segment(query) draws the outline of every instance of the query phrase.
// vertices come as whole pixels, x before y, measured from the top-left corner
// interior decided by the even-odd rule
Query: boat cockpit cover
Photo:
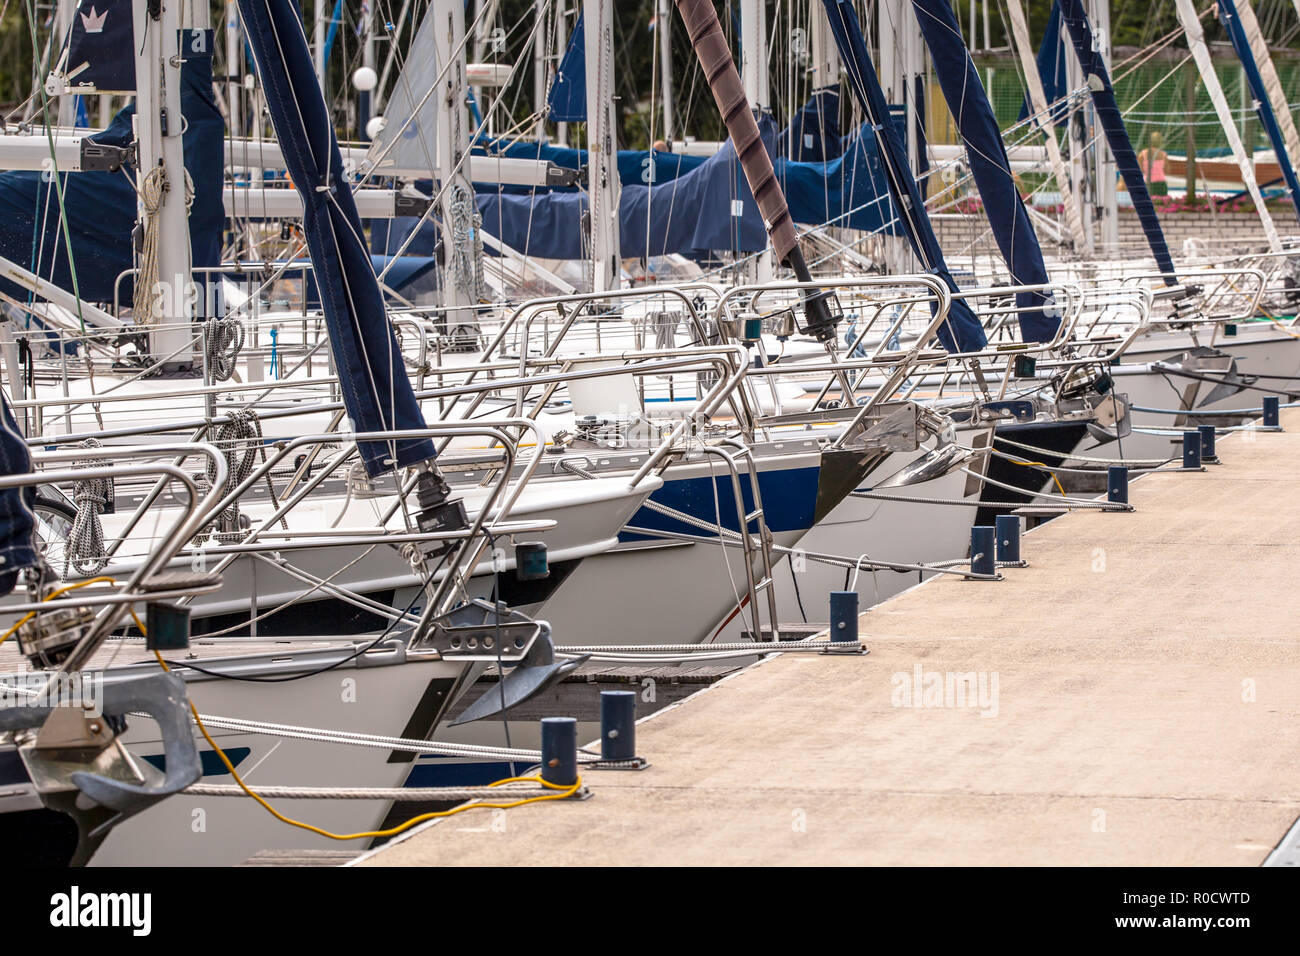
[[[837,157],[841,154],[843,140],[839,126],[840,90],[838,84],[814,90],[808,101],[792,116],[789,125],[778,134],[777,145],[779,155],[798,162],[823,162]]]
[[[1080,0],[1059,0],[1062,22],[1066,27],[1091,95],[1097,115],[1159,269],[1164,274],[1166,285],[1176,285],[1178,280],[1165,237],[1116,101],[1112,84],[1102,56],[1098,49],[1086,14]]]
[[[135,265],[131,234],[137,218],[137,195],[127,172],[61,172],[67,226],[61,228],[58,190],[50,172],[10,171],[0,173],[0,254],[87,301],[112,303],[117,276]],[[185,122],[183,137],[184,164],[195,190],[189,216],[192,261],[195,267],[219,266],[225,217],[222,195],[224,121],[214,99],[211,56],[187,53],[182,69],[181,107]],[[96,143],[127,148],[133,141],[133,104],[118,112],[105,130],[90,137]],[[1,279],[0,290],[24,302],[30,299],[28,291]],[[133,303],[133,282],[129,276],[122,279],[119,296],[122,305]],[[67,241],[72,246],[72,268],[68,259]]]
[[[941,280],[954,292],[959,290],[948,268],[928,217],[918,185],[911,172],[897,126],[892,119],[852,3],[847,0],[823,0],[831,30],[837,44],[848,80],[874,132],[896,213],[915,254],[926,270]],[[938,330],[939,341],[949,352],[971,352],[981,350],[988,342],[983,328],[968,305],[963,300],[953,300],[946,322]]]
[[[421,429],[426,427],[386,312],[328,110],[315,77],[312,58],[297,8],[287,0],[239,0],[239,7],[268,110],[292,180],[303,201],[303,230],[313,265],[343,398],[354,431],[363,432]],[[395,441],[360,441],[359,452],[370,477],[432,458],[435,450],[428,437]]]
[[[35,545],[33,507],[36,497],[34,485],[0,490],[0,598],[13,591],[20,570],[35,564],[38,559]],[[32,461],[26,444],[16,424],[5,396],[0,392],[0,475],[9,476],[31,474]]]
[[[978,73],[964,41],[949,0],[911,0],[944,95],[965,146],[967,159],[995,239],[1014,285],[1046,285],[1049,281],[1037,236],[1013,176],[999,126]],[[1055,308],[1048,309],[1050,296],[1041,292],[1017,293],[1018,320],[1024,342],[1045,342],[1053,340],[1061,322]]]

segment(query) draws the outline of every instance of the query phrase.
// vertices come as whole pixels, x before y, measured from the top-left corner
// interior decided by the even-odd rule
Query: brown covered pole
[[[737,154],[748,184],[755,198],[777,257],[791,268],[799,281],[811,281],[811,274],[802,253],[784,194],[778,182],[719,21],[712,0],[675,0],[699,62],[704,72]],[[805,316],[808,331],[820,338],[828,338],[834,334],[834,324],[824,292],[805,296]]]

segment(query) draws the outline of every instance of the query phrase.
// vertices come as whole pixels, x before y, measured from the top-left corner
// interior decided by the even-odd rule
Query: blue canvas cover
[[[838,84],[814,90],[808,101],[795,113],[787,127],[777,137],[778,155],[799,162],[823,162],[840,156],[842,149],[842,136],[839,125],[840,90]]]
[[[36,563],[37,557],[34,535],[34,518],[32,509],[35,502],[35,486],[26,486],[22,488],[0,490],[0,598],[13,591],[19,571]],[[0,474],[7,477],[32,473],[32,461],[26,444],[17,426],[6,398],[0,392]]]
[[[312,58],[297,8],[288,0],[239,0],[239,7],[268,110],[292,180],[303,199],[303,225],[345,405],[355,431],[409,430],[426,427],[387,316],[328,110],[314,75]],[[360,442],[358,450],[371,477],[432,458],[435,452],[429,438],[388,442]]]
[[[556,122],[585,122],[587,118],[586,100],[585,43],[584,19],[580,14],[548,95],[548,111],[549,119]]]
[[[116,276],[135,265],[131,236],[137,215],[137,196],[125,172],[87,172],[61,173],[67,214],[66,226],[60,221],[57,190],[50,173],[29,171],[0,172],[0,254],[70,292],[75,291],[65,243],[64,227],[70,240],[77,278],[76,289],[84,300],[111,303]],[[181,108],[186,124],[183,140],[184,163],[196,190],[189,218],[192,260],[195,267],[219,265],[225,217],[222,199],[224,123],[213,94],[211,57],[187,53],[182,70]],[[134,104],[118,112],[109,126],[92,140],[124,148],[133,141]],[[29,298],[27,291],[0,279],[0,290],[24,302]],[[129,277],[122,281],[120,301],[127,306],[133,302],[133,283]]]
[[[133,53],[133,0],[82,0],[75,12],[67,44],[67,57],[64,73],[72,86],[88,86],[101,93],[120,93],[131,94],[135,92],[135,61]]]

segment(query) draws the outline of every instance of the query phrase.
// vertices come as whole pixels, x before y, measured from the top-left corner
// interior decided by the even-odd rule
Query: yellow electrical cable
[[[58,588],[42,599],[43,603],[54,599],[65,593],[96,583],[102,583],[117,584],[116,580],[107,576],[100,576]],[[0,639],[0,645],[4,644],[21,626],[36,615],[38,611],[31,611],[9,628]]]
[[[1042,462],[1029,461],[1016,459],[1007,454],[1007,460],[1019,465],[1041,467],[1051,476],[1062,496],[1066,496],[1065,490],[1056,473]]]
[[[467,810],[483,808],[492,809],[508,809],[526,804],[567,798],[575,794],[582,784],[581,776],[569,788],[543,780],[540,775],[504,778],[487,785],[493,787],[514,782],[534,782],[557,792],[504,803],[479,803],[462,805],[448,810],[424,813],[388,830],[359,832],[351,834],[337,834],[307,823],[289,818],[279,812],[245,783],[225,753],[210,736],[194,704],[190,701],[190,708],[194,719],[205,740],[217,755],[239,787],[278,820],[286,824],[310,831],[326,838],[342,841],[393,836],[430,819],[448,817]],[[164,672],[171,670],[156,649],[155,655]],[[132,608],[131,615],[143,634],[144,626]]]

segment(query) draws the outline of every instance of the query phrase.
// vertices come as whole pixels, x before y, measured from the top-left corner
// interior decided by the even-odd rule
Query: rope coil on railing
[[[83,576],[92,576],[103,570],[108,564],[107,552],[100,517],[114,497],[114,483],[110,477],[79,479],[73,484],[73,499],[76,511],[65,549],[64,578],[73,570]],[[72,467],[76,469],[100,468],[106,465],[108,460],[101,458],[88,458],[76,461]],[[103,448],[97,439],[89,438],[79,444],[83,448]]]

